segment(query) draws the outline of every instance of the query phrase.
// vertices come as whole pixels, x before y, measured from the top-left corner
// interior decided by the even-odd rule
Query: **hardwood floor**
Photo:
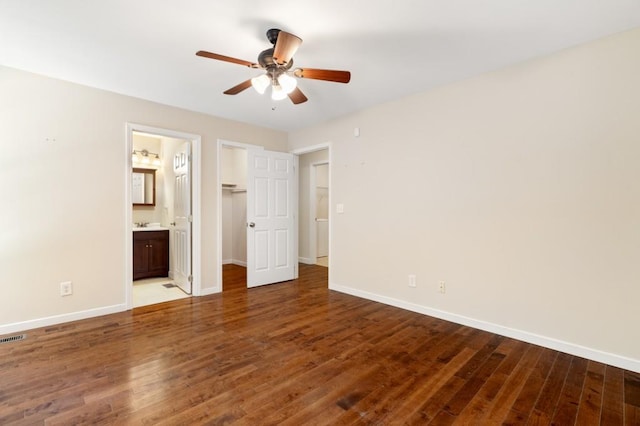
[[[161,424],[180,425],[203,424],[291,425],[312,424],[560,424],[597,425],[640,424],[640,374],[634,373],[522,342],[328,290],[326,267],[300,265],[300,280],[247,290],[244,286],[244,269],[230,264],[226,268],[223,294],[191,298],[138,308],[133,311],[28,331],[26,340],[0,345],[0,424]]]

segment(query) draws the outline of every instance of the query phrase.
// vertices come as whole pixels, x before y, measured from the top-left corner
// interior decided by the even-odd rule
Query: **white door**
[[[295,279],[297,254],[296,250],[295,213],[297,209],[296,187],[294,163],[294,155],[285,153],[249,149],[247,154],[247,286],[252,287]]]
[[[174,283],[187,293],[191,294],[192,290],[191,259],[191,233],[192,219],[191,210],[190,155],[190,143],[185,141],[174,157],[173,169],[174,173],[174,228],[172,232],[173,259],[174,263],[172,267]]]

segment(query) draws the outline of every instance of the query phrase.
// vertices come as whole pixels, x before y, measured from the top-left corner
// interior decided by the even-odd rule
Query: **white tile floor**
[[[133,282],[133,306],[136,307],[144,306],[183,298],[190,297],[178,287],[167,288],[162,285],[164,284],[173,283],[172,279],[164,277],[166,278],[153,278],[137,280]]]

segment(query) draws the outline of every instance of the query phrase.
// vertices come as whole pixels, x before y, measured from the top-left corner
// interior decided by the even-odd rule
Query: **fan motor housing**
[[[274,48],[270,48],[263,51],[259,54],[258,59],[258,63],[262,68],[269,69],[281,69],[285,71],[290,69],[293,64],[293,59],[290,59],[289,62],[281,66],[276,63],[273,59]]]
[[[277,65],[273,59],[273,54],[274,50],[272,47],[261,52],[258,57],[258,63],[259,63],[261,67],[266,68]]]

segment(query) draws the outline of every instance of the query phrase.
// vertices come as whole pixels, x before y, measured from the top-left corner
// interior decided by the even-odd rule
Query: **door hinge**
[[[190,274],[187,278],[189,283],[192,283],[193,281],[193,276],[191,275]]]

